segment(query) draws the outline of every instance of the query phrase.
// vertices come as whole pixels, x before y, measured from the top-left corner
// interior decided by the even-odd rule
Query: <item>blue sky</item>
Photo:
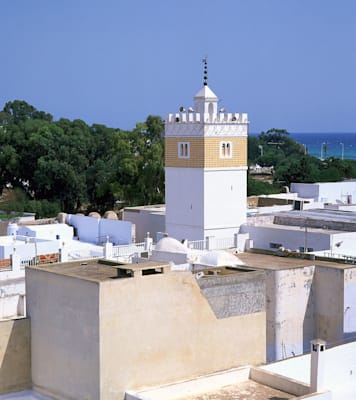
[[[356,132],[356,1],[352,0],[139,0],[10,0],[3,0],[0,5],[1,56],[0,61],[0,109],[9,100],[22,99],[57,118],[82,119],[89,123],[100,123],[123,129],[132,129],[136,122],[144,121],[149,114],[164,116],[168,113],[177,111],[180,105],[191,106],[196,93],[202,86],[202,56],[208,55],[208,84],[221,100],[220,105],[232,112],[249,112],[250,132],[259,132],[273,127],[286,129],[292,132]]]

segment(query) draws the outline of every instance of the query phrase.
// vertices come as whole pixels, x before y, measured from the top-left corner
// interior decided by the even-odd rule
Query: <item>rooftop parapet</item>
[[[204,123],[235,124],[248,124],[248,113],[212,113],[214,114],[206,113],[202,114],[197,112],[179,112],[181,113],[169,114],[166,123],[169,124],[192,123]]]

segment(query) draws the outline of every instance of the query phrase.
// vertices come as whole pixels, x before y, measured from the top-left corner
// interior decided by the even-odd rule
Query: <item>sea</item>
[[[349,159],[356,160],[356,133],[290,133],[290,137],[304,146],[306,152],[310,155],[321,159],[325,159],[331,157],[343,159]],[[253,134],[253,136],[257,136],[257,134]]]

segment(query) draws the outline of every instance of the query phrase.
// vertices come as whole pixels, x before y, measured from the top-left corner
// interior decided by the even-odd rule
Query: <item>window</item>
[[[313,248],[309,247],[305,248],[304,246],[300,246],[299,249],[300,252],[313,252],[314,250]]]
[[[220,158],[231,158],[232,156],[232,143],[230,142],[221,142],[220,145]]]
[[[188,142],[179,142],[178,145],[178,157],[181,158],[190,158],[190,143]]]
[[[278,249],[282,247],[282,244],[280,243],[276,243],[270,242],[269,245],[270,248],[273,249]]]

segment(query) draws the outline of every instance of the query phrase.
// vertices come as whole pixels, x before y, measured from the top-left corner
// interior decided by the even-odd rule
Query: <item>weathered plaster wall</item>
[[[27,389],[31,388],[31,372],[30,349],[30,321],[27,319],[0,321],[0,394]]]
[[[313,265],[308,267],[280,270],[270,270],[266,271],[266,303],[267,325],[267,360],[268,362],[294,356],[303,353],[303,349],[310,349],[310,341],[313,337],[314,330],[312,288],[314,269]]]
[[[245,315],[217,319],[207,300],[202,293],[193,275],[189,272],[173,272],[163,275],[153,275],[130,279],[102,282],[100,290],[100,334],[101,394],[103,399],[110,400],[122,398],[125,388],[135,389],[167,383],[241,365],[262,363],[265,358],[265,313],[261,312]]]
[[[209,303],[217,318],[224,318],[249,314],[265,311],[265,274],[262,272],[247,272],[243,273],[218,277],[209,277],[205,279],[198,279],[199,286]]]
[[[158,232],[165,232],[165,217],[164,213],[154,213],[151,209],[150,211],[142,210],[137,210],[128,208],[124,210],[124,220],[129,221],[135,224],[136,230],[136,242],[143,242],[149,231],[151,236],[156,242]]]
[[[348,337],[352,336],[353,338],[356,334],[356,268],[345,269],[344,276],[344,303],[343,307],[344,323],[344,336]]]
[[[28,268],[26,274],[27,311],[31,321],[32,379],[35,389],[56,399],[75,399],[98,400],[100,391],[99,336],[99,287],[97,283],[34,269]]]
[[[317,266],[315,273],[314,286],[313,290],[314,294],[314,301],[315,337],[320,338],[328,342],[333,342],[341,340],[343,336],[344,300],[344,270],[341,268],[331,268],[324,266]]]

